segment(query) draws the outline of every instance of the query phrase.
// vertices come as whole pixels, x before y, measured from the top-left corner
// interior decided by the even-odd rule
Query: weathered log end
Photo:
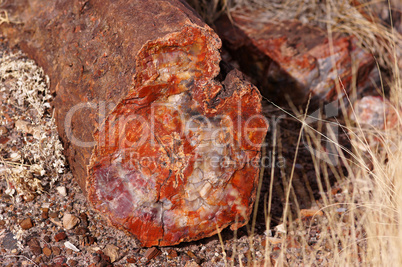
[[[268,126],[266,120],[261,114],[261,96],[256,88],[245,80],[239,71],[223,68],[220,55],[221,40],[183,1],[171,0],[61,1],[22,0],[3,5],[11,15],[23,23],[16,25],[1,25],[1,33],[18,45],[42,66],[51,79],[51,90],[56,95],[53,102],[58,129],[65,148],[65,153],[72,171],[94,209],[100,212],[112,225],[125,230],[137,237],[143,246],[172,245],[210,236],[230,225],[235,229],[247,223],[256,194],[256,186],[258,181],[260,152]]]
[[[135,86],[107,117],[104,123],[95,135],[97,145],[92,155],[86,188],[89,200],[97,210],[106,215],[112,224],[131,232],[140,240],[143,246],[172,245],[184,241],[196,240],[214,234],[230,224],[235,230],[247,223],[255,197],[259,166],[251,163],[259,162],[260,148],[268,126],[261,115],[261,98],[256,88],[242,80],[239,72],[233,70],[227,74],[222,83],[214,79],[219,73],[220,43],[213,32],[194,27],[186,27],[182,31],[148,43],[138,52],[136,65]]]

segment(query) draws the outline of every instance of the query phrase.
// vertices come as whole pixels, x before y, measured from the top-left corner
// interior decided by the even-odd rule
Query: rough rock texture
[[[258,179],[260,151],[268,126],[261,112],[261,97],[256,88],[244,80],[241,74],[222,63],[220,68],[220,41],[216,34],[183,3],[175,0],[151,1],[138,0],[122,1],[57,1],[22,0],[4,2],[1,6],[16,23],[0,25],[0,31],[12,45],[17,45],[38,63],[50,77],[56,121],[70,167],[91,204],[115,226],[124,229],[136,236],[143,246],[170,245],[210,236],[231,224],[234,230],[245,224],[250,215]]]
[[[242,9],[231,12],[231,22],[225,15],[216,21],[217,31],[234,58],[239,61],[243,71],[250,76],[266,97],[279,103],[287,103],[286,94],[296,104],[304,104],[311,93],[312,104],[322,101],[333,101],[342,95],[344,87],[348,92],[357,73],[357,85],[363,87],[367,86],[367,78],[374,65],[374,58],[362,49],[358,47],[354,38],[334,33],[332,47],[327,33],[321,29],[303,24],[297,20],[281,21],[267,20],[264,12],[257,10],[252,11]],[[338,79],[343,83],[337,90],[336,83]]]
[[[350,119],[357,124],[362,128],[370,128],[375,131],[380,131],[394,129],[398,127],[398,112],[392,105],[389,100],[383,98],[379,96],[366,96],[362,98],[357,100],[356,100],[353,106],[354,107],[349,109]]]

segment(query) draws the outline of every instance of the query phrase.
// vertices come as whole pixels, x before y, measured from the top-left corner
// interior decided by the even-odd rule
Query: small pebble
[[[63,256],[57,256],[59,257],[56,257],[53,259],[53,263],[56,264],[57,264],[61,266],[64,262],[65,264],[65,257]]]
[[[110,262],[112,263],[116,261],[118,259],[119,255],[118,251],[119,249],[118,247],[114,245],[108,244],[103,251],[105,255],[106,255],[110,258]]]
[[[43,250],[43,254],[47,255],[45,256],[50,256],[52,254],[52,250],[48,247],[44,247]]]
[[[126,259],[128,263],[136,263],[136,259],[132,257],[127,257],[127,259]]]
[[[87,231],[88,233],[88,229],[83,227],[80,227],[76,228],[74,232],[75,232],[76,235],[84,235]]]
[[[87,217],[86,213],[82,213],[84,212],[80,213],[80,215],[79,215],[81,219],[81,225],[86,228],[88,227],[88,215]]]
[[[62,186],[58,186],[57,188],[56,186],[56,189],[60,195],[65,196],[67,196],[67,192],[66,187]]]
[[[0,125],[0,136],[7,134],[8,131],[6,127],[2,125],[1,127]]]
[[[187,262],[191,260],[190,256],[189,256],[186,254],[182,254],[181,256],[181,260],[185,262]]]
[[[65,213],[63,217],[63,227],[68,230],[72,229],[73,228],[78,224],[80,220],[75,216],[69,213]]]
[[[21,228],[25,230],[27,230],[33,227],[33,226],[32,222],[30,218],[25,218],[27,219],[22,220],[20,223]]]
[[[48,217],[48,211],[42,211],[41,216],[42,219],[48,219],[49,215]]]
[[[67,241],[65,242],[64,243],[65,247],[75,252],[79,252],[80,251],[75,245],[74,246],[71,242]]]
[[[55,212],[51,212],[48,214],[50,218],[57,218],[58,217],[58,213],[56,210]]]
[[[100,262],[101,258],[99,255],[94,255],[92,259],[93,262],[96,263]]]
[[[170,249],[166,252],[168,253],[167,257],[170,259],[172,259],[178,257],[178,255],[177,251],[173,249]]]
[[[60,255],[61,251],[62,250],[58,247],[55,246],[53,247],[52,248],[53,255],[57,256]]]
[[[162,252],[158,249],[156,247],[152,247],[148,249],[147,250],[144,255],[144,256],[148,261],[162,254]]]
[[[197,264],[200,263],[200,259],[191,251],[187,251],[187,255],[191,257],[189,258],[192,258]]]
[[[28,245],[30,249],[33,253],[33,254],[38,255],[40,255],[42,252],[42,248],[41,250],[40,244],[38,240],[34,238],[32,238],[28,243]]]
[[[55,241],[58,242],[61,240],[67,239],[66,238],[67,236],[65,232],[60,232],[54,236]]]
[[[185,266],[186,267],[199,267],[200,265],[193,261],[188,261]]]
[[[88,244],[91,245],[95,243],[96,242],[96,238],[92,236],[88,236]]]

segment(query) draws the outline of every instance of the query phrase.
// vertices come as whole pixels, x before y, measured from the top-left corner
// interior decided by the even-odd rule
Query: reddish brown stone
[[[200,259],[191,251],[188,251],[186,252],[188,256],[192,259],[198,264],[200,263]]]
[[[43,210],[41,214],[42,219],[48,219],[48,211]]]
[[[320,101],[325,101],[329,102],[335,100],[344,93],[343,89],[349,92],[355,74],[352,69],[356,63],[357,75],[357,85],[363,88],[369,85],[367,78],[376,63],[370,53],[357,46],[357,42],[355,38],[337,33],[333,34],[331,44],[327,32],[315,26],[305,25],[296,20],[286,21],[279,21],[267,20],[263,10],[255,10],[239,9],[231,12],[231,22],[225,15],[216,22],[218,33],[235,59],[239,60],[242,70],[252,78],[254,82],[269,99],[279,103],[288,103],[287,96],[296,104],[305,104],[311,93],[311,104],[315,104]],[[338,89],[336,85],[339,78],[342,83]]]
[[[54,246],[53,248],[52,246],[52,251],[55,256],[56,256],[60,255],[61,251],[62,250],[58,247]]]
[[[92,236],[88,236],[88,245],[92,245],[96,242],[96,238]]]
[[[126,259],[128,263],[136,263],[137,261],[135,258],[131,257],[127,257],[127,259]]]
[[[178,257],[178,255],[177,251],[173,249],[170,249],[166,252],[168,253],[167,257],[170,259],[172,259]]]
[[[50,218],[57,218],[59,213],[56,211],[55,212],[51,212],[48,214]]]
[[[22,220],[20,223],[21,228],[25,230],[27,230],[33,227],[33,226],[32,222],[30,218],[25,218],[27,219]]]
[[[152,247],[148,249],[147,250],[144,255],[144,256],[148,261],[162,254],[162,252],[158,249],[156,247]]]
[[[246,81],[241,73],[221,62],[220,52],[221,42],[217,35],[188,6],[177,0],[60,1],[22,0],[16,4],[12,0],[2,5],[10,15],[23,23],[16,25],[2,23],[0,28],[12,44],[17,44],[44,69],[51,79],[51,91],[56,95],[53,101],[56,121],[70,167],[92,206],[117,227],[128,231],[138,238],[143,246],[166,246],[211,236],[229,225],[235,230],[247,223],[255,197],[259,168],[260,151],[268,126],[261,112],[261,96],[256,88]]]
[[[33,254],[34,253],[35,255],[39,255],[43,252],[42,251],[39,241],[35,238],[32,238],[32,239],[27,242],[29,243],[27,243],[29,247]]]
[[[88,227],[88,216],[84,213],[80,213],[81,223],[81,224],[84,228]]]
[[[5,144],[10,140],[10,138],[5,136],[1,136],[0,139],[0,144],[4,145]]]
[[[317,208],[318,209],[301,209],[300,211],[300,215],[302,218],[305,217],[318,217],[323,216],[323,211]]]
[[[83,235],[88,232],[88,229],[83,227],[79,227],[74,230],[75,234],[79,235]]]
[[[43,253],[47,256],[50,256],[52,254],[52,250],[48,247],[44,247],[43,249]]]
[[[60,232],[54,236],[55,241],[58,242],[67,238],[67,236],[65,232]]]

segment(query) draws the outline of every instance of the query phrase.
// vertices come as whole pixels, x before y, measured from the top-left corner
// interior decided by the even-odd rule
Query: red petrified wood
[[[296,20],[286,21],[267,20],[267,15],[261,10],[249,10],[239,9],[231,12],[231,21],[225,16],[216,21],[217,31],[234,58],[240,61],[243,71],[251,77],[256,85],[261,89],[262,93],[272,100],[287,103],[286,95],[296,104],[305,104],[311,93],[312,103],[323,101],[329,102],[338,99],[344,92],[343,90],[349,91],[355,76],[358,86],[366,86],[368,74],[372,71],[374,64],[373,56],[358,47],[354,38],[335,33],[334,32],[331,43],[325,30],[303,24]],[[342,81],[337,90],[336,81]]]
[[[0,25],[1,32],[12,44],[16,44],[39,63],[51,79],[51,90],[56,95],[53,103],[57,123],[71,169],[93,207],[109,220],[111,224],[129,232],[138,238],[143,246],[170,245],[210,236],[230,225],[235,229],[244,225],[248,220],[255,197],[259,168],[260,151],[268,126],[261,112],[261,96],[255,87],[244,80],[241,73],[220,62],[220,39],[188,6],[177,0],[152,1],[148,0],[89,1],[71,0],[60,1],[24,0],[4,2],[2,6],[18,24]]]

